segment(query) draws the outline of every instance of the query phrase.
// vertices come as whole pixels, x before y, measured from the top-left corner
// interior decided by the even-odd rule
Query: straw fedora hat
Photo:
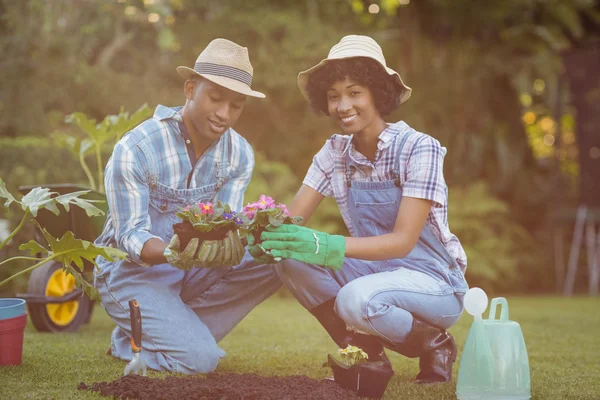
[[[361,57],[365,57],[370,58],[378,62],[385,70],[390,75],[395,77],[400,85],[403,89],[400,94],[400,104],[408,100],[411,95],[412,89],[405,84],[399,74],[399,73],[388,67],[381,48],[377,42],[369,36],[355,35],[349,35],[342,38],[339,43],[333,46],[330,51],[327,58],[311,68],[307,70],[300,72],[298,76],[298,85],[304,97],[308,100],[307,86],[310,75],[332,61],[350,58]]]
[[[253,68],[249,60],[248,49],[226,39],[219,38],[211,41],[198,57],[193,69],[185,66],[181,66],[177,67],[177,72],[186,79],[191,79],[196,76],[200,76],[226,88],[245,95],[261,98],[265,98],[264,94],[260,92],[252,90],[251,85],[253,74]]]

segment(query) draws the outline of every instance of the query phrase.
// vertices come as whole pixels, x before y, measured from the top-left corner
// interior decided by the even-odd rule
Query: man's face
[[[186,81],[185,88],[186,96],[188,100],[186,104],[186,113],[194,131],[189,133],[200,139],[205,140],[210,142],[218,140],[237,120],[240,116],[246,100],[246,96],[218,85],[206,79],[198,78],[192,80]]]
[[[345,78],[345,80],[338,81],[332,84],[327,91],[327,96],[328,110],[330,117],[334,119],[346,134],[355,134],[373,129],[378,128],[381,117],[375,106],[375,101],[373,95],[368,87],[354,81],[349,78]]]

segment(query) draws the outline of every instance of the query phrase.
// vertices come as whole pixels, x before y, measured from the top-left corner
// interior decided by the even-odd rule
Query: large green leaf
[[[16,202],[16,200],[12,195],[6,188],[4,181],[0,177],[0,198],[2,198],[6,199],[4,206],[8,208],[12,202]]]
[[[61,214],[54,200],[51,196],[55,193],[49,191],[51,190],[47,188],[35,187],[21,199],[21,205],[23,210],[25,211],[29,210],[34,217],[36,217],[39,209],[41,208],[45,208],[57,215]]]
[[[92,138],[95,139],[97,134],[97,128],[96,121],[87,117],[85,113],[79,112],[75,112],[65,117],[65,122],[76,125],[85,133]]]
[[[57,196],[54,200],[59,203],[63,205],[67,212],[68,212],[70,208],[70,204],[73,204],[81,208],[85,211],[88,216],[97,216],[104,215],[104,212],[91,203],[105,203],[101,200],[95,200],[83,199],[79,197],[90,192],[89,189],[85,191],[79,191]]]
[[[96,265],[95,258],[101,256],[109,261],[114,261],[117,259],[124,259],[128,254],[114,248],[110,248],[101,246],[97,246],[86,240],[76,239],[71,231],[68,231],[59,239],[54,238],[47,230],[42,229],[43,234],[50,245],[54,258],[60,262],[66,267],[74,263],[83,271],[83,260],[86,260]]]
[[[77,271],[71,266],[67,266],[63,268],[67,274],[71,274],[75,279],[77,288],[78,287],[93,300],[101,300],[97,289],[92,286],[82,275],[82,274]]]
[[[35,255],[39,253],[48,253],[49,250],[34,240],[31,240],[28,242],[20,245],[19,248],[21,250],[29,250],[31,254],[31,255]]]

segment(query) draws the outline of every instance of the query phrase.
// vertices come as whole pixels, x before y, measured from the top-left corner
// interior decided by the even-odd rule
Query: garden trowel
[[[134,299],[129,300],[130,314],[130,319],[132,335],[131,344],[133,355],[133,359],[125,366],[124,375],[136,374],[146,376],[146,363],[141,359],[142,341],[142,326],[141,315],[138,302]]]

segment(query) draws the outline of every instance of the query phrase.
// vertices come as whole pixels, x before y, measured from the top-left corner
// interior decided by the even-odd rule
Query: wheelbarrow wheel
[[[30,317],[33,324],[38,331],[45,332],[64,332],[77,331],[81,325],[88,320],[88,315],[91,311],[90,304],[92,302],[87,295],[81,295],[77,300],[64,303],[49,304],[39,303],[27,303]],[[60,297],[72,292],[76,288],[75,283],[75,279],[72,275],[64,273],[61,263],[53,261],[41,266],[33,271],[28,282],[28,293],[56,297]]]

